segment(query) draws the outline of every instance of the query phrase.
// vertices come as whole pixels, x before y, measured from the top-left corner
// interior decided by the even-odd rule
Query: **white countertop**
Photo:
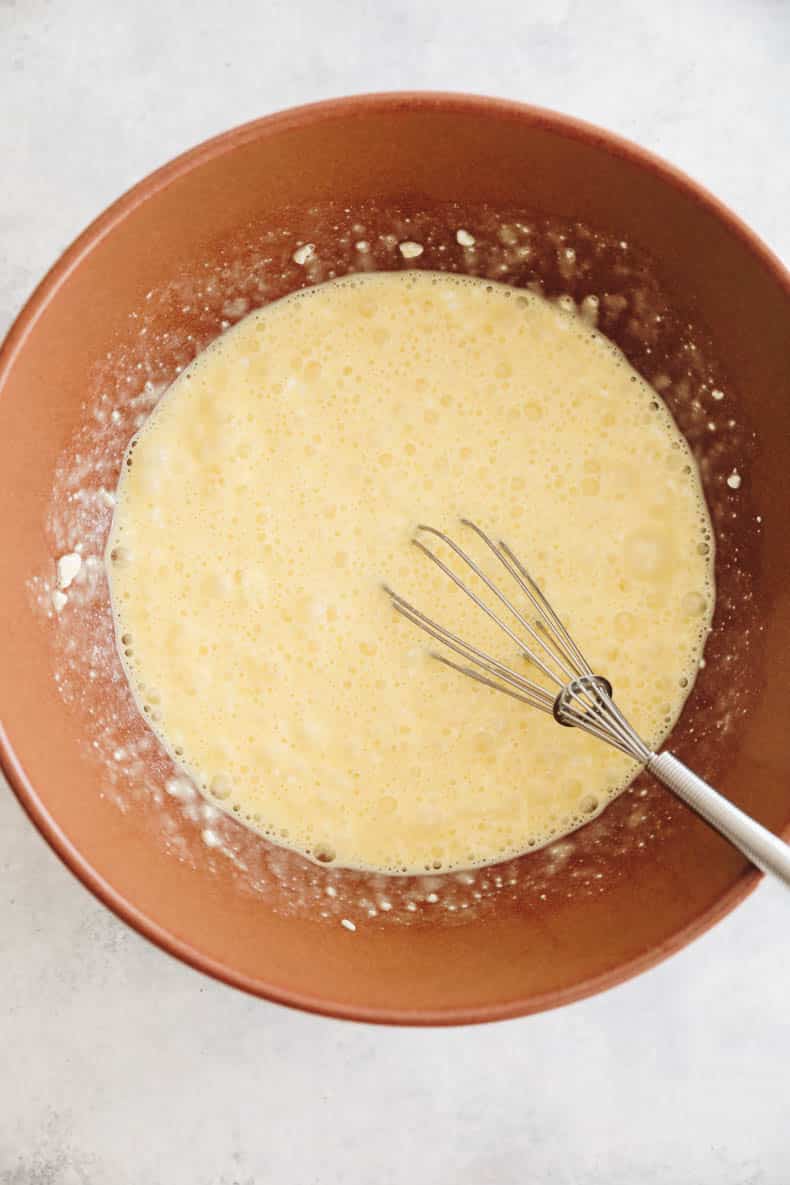
[[[83,890],[38,837],[9,793],[0,790],[0,1185],[670,1185],[785,1185],[790,1179],[790,902],[784,889],[766,884],[713,931],[662,966],[602,996],[541,1016],[479,1028],[429,1031],[377,1029],[302,1015],[244,996],[193,972],[146,944]],[[790,7],[778,0],[643,3],[492,0],[439,5],[428,0],[237,0],[233,3],[91,0],[0,0],[0,334],[56,254],[114,197],[163,161],[210,134],[278,108],[347,92],[427,87],[492,93],[561,109],[630,136],[686,169],[744,217],[783,258],[790,259],[788,123]]]

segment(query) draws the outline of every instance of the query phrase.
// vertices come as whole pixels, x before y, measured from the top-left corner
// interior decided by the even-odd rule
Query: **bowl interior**
[[[790,317],[787,280],[768,253],[714,201],[639,151],[571,121],[507,104],[445,96],[385,96],[326,104],[260,121],[201,147],[149,178],[102,216],[56,265],[12,329],[0,361],[0,464],[5,486],[0,523],[6,578],[0,587],[0,708],[4,765],[27,810],[65,860],[110,906],[167,949],[240,987],[306,1007],[367,1019],[436,1022],[484,1019],[549,1007],[615,981],[668,953],[729,908],[754,879],[741,857],[648,779],[641,779],[594,823],[550,848],[494,868],[451,878],[379,878],[320,868],[251,836],[231,818],[212,816],[190,792],[136,715],[113,649],[101,552],[111,513],[109,501],[127,441],[169,381],[211,338],[250,309],[306,284],[358,269],[417,266],[467,271],[556,294],[600,297],[600,326],[663,393],[698,456],[716,531],[718,601],[706,664],[671,739],[674,750],[776,831],[790,819],[790,781],[779,701],[790,640],[790,545],[780,517],[790,491],[790,399],[786,346]],[[51,609],[56,557],[79,546],[85,563],[61,613]],[[405,238],[425,245],[419,261],[404,261],[396,247]],[[304,241],[316,245],[307,267],[291,258]],[[473,250],[456,244],[459,227],[475,231]]]

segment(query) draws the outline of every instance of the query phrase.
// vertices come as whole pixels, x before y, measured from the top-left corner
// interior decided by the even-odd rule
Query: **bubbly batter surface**
[[[211,799],[272,839],[325,862],[396,872],[471,867],[538,847],[598,813],[633,777],[634,764],[611,749],[435,663],[424,635],[394,613],[381,587],[384,580],[440,621],[518,667],[513,646],[408,542],[418,521],[457,535],[461,515],[506,539],[539,581],[596,670],[610,677],[618,701],[648,742],[657,746],[679,713],[698,668],[714,602],[711,529],[693,457],[663,403],[611,343],[575,315],[536,296],[478,279],[415,271],[350,277],[301,292],[249,316],[196,359],[172,386],[128,449],[108,551],[108,569],[122,661],[140,706],[167,747]]]

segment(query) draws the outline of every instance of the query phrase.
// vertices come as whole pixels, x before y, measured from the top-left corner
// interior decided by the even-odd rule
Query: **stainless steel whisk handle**
[[[652,774],[733,844],[756,866],[764,872],[774,874],[790,888],[790,846],[745,813],[723,796],[669,752],[663,752],[650,758],[646,766]]]

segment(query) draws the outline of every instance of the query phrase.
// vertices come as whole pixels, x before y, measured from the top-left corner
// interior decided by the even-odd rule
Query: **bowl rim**
[[[192,169],[258,138],[263,133],[273,133],[346,116],[353,112],[441,111],[450,113],[490,115],[530,124],[567,138],[582,141],[627,160],[685,193],[720,221],[756,256],[790,298],[790,273],[779,258],[745,222],[703,186],[663,158],[621,136],[577,118],[542,107],[484,95],[437,91],[389,91],[337,97],[278,111],[231,128],[197,144],[145,176],[100,213],[65,250],[30,294],[0,346],[0,389],[34,325],[79,263],[133,210]],[[729,888],[693,920],[660,943],[622,964],[563,989],[499,1005],[480,1004],[425,1011],[353,1004],[266,984],[224,965],[165,929],[143,913],[90,865],[51,815],[28,778],[0,720],[0,767],[24,811],[58,857],[94,896],[143,937],[196,970],[260,998],[324,1016],[370,1023],[417,1026],[443,1026],[482,1023],[528,1015],[562,1006],[616,986],[665,960],[722,919],[754,889],[763,874],[747,866]],[[790,822],[779,834],[790,840]]]

